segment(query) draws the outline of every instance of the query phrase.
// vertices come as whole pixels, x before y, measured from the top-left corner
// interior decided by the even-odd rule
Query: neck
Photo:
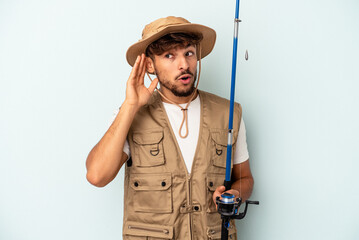
[[[184,97],[180,97],[173,94],[170,90],[163,88],[160,89],[161,93],[166,97],[161,96],[163,102],[170,103],[182,104],[187,103],[191,101],[197,97],[198,93],[197,89],[195,89],[193,93],[188,96]]]

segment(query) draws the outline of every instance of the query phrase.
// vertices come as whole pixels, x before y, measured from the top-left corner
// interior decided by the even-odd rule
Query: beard
[[[182,72],[175,78],[176,80],[174,81],[179,81],[176,79],[182,75],[186,74],[190,74],[193,78],[194,76],[194,81],[191,83],[190,84],[189,88],[180,90],[178,86],[172,83],[167,79],[163,78],[162,77],[160,73],[160,72],[155,71],[157,72],[157,77],[160,83],[161,87],[163,87],[171,91],[175,96],[180,97],[187,97],[194,93],[195,88],[194,86],[196,82],[197,78],[197,69],[196,72],[194,74],[188,70]]]

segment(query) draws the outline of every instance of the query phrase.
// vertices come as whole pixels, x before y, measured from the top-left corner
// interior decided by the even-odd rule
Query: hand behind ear
[[[129,78],[127,82],[126,97],[125,101],[129,104],[138,108],[146,104],[157,86],[158,80],[157,78],[153,80],[148,88],[144,84],[144,76],[146,72],[147,64],[147,57],[143,54],[138,56],[135,63],[133,67]]]

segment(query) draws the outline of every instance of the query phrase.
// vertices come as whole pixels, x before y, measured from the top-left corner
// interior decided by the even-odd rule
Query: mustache
[[[185,74],[188,74],[192,76],[193,78],[194,75],[191,71],[187,69],[188,70],[182,71],[178,76],[177,75],[175,79],[177,79],[181,76]]]

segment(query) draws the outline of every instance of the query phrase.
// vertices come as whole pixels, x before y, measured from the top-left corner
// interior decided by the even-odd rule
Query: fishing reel
[[[239,212],[239,208],[242,202],[242,198],[235,198],[234,194],[226,193],[226,192],[221,195],[221,197],[216,197],[216,201],[218,209],[218,211],[221,215],[222,222],[222,226],[221,239],[223,240],[227,240],[228,238],[228,230],[230,226],[230,219],[243,219],[247,213],[248,205],[251,204],[259,205],[259,201],[254,201],[246,200],[245,203],[245,208],[243,212]]]
[[[218,207],[218,211],[221,215],[223,219],[223,217],[228,217],[232,219],[243,219],[247,213],[248,205],[251,204],[259,205],[259,201],[254,201],[246,200],[245,203],[245,208],[243,212],[239,213],[239,208],[242,202],[241,198],[237,198],[232,194],[228,193],[224,193],[221,195],[221,199],[220,197],[216,197],[216,202]]]

